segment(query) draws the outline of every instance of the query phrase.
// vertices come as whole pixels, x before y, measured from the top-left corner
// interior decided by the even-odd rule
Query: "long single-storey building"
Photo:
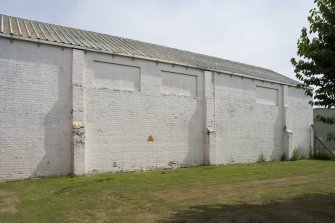
[[[296,81],[268,69],[144,42],[88,31],[8,16],[0,14],[0,179],[13,179],[52,175],[81,174],[100,172],[138,170],[209,164],[223,164],[239,162],[256,162],[261,154],[269,161],[275,160],[288,159],[295,148],[309,154],[311,146],[311,125],[313,121],[313,111],[303,90],[296,87]]]

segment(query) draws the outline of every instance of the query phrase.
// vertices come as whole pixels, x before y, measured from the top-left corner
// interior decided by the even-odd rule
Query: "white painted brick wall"
[[[293,131],[290,145],[308,152],[310,144],[310,126],[312,122],[312,108],[309,104],[303,90],[290,87],[284,91],[282,85],[222,74],[214,74],[214,80],[211,73],[198,70],[179,66],[123,57],[61,48],[18,41],[11,42],[0,37],[0,179],[11,179],[38,176],[70,174],[74,171],[78,173],[149,169],[160,167],[200,165],[206,163],[256,162],[261,152],[269,160],[279,160],[286,149],[283,126],[287,125]],[[115,90],[95,83],[95,61],[140,67],[140,86],[133,91]],[[161,77],[162,71],[192,75],[197,77],[197,97],[163,94],[161,86]],[[278,89],[278,105],[267,105],[256,103],[256,86]],[[72,122],[81,122],[85,128],[85,143],[77,147],[72,132]],[[210,139],[207,133],[207,126],[214,130]],[[283,105],[284,97],[288,107],[286,117]],[[154,138],[154,142],[146,142],[150,133]],[[170,91],[174,91],[174,86],[167,83]],[[109,82],[118,81],[119,76]],[[191,85],[183,86],[189,89]],[[102,79],[109,76],[102,75]],[[121,81],[118,86],[123,86]]]
[[[92,53],[87,53],[85,70],[86,98],[85,116],[86,136],[86,172],[97,172],[124,170],[148,169],[159,167],[168,167],[169,162],[186,165],[197,165],[202,164],[204,159],[203,114],[202,99],[203,85],[202,78],[198,78],[198,90],[200,97],[196,98],[184,96],[166,95],[161,95],[161,70],[165,70],[201,76],[201,72],[196,70],[164,64],[157,64],[153,62],[127,58],[109,56]],[[94,60],[141,67],[141,91],[137,92],[117,91],[110,89],[94,87]],[[147,138],[151,133],[154,138],[154,142],[147,142]]]
[[[293,149],[299,149],[307,155],[309,155],[310,151],[310,128],[313,123],[313,110],[312,106],[308,104],[309,98],[304,95],[304,90],[292,87],[288,87],[288,103],[289,109],[288,120],[290,128],[292,131],[293,139],[292,145]],[[290,153],[294,152],[292,150]]]
[[[267,160],[279,160],[284,152],[282,142],[283,132],[282,107],[282,90],[281,85],[274,84],[233,76],[220,74],[215,76],[215,102],[216,108],[215,112],[216,122],[216,150],[217,156],[216,158],[218,163],[251,162],[256,162],[261,152]],[[278,106],[270,105],[265,105],[256,103],[256,86],[261,86],[278,89]]]
[[[72,139],[71,130],[71,111],[72,107],[71,102],[71,50],[66,50],[62,51],[61,48],[42,45],[39,48],[36,44],[18,41],[9,42],[9,40],[0,38],[0,44],[1,48],[0,53],[0,179],[12,179],[51,175],[63,175],[71,172],[72,155],[71,154],[71,143]]]
[[[87,53],[85,69],[86,99],[85,115],[86,137],[86,166],[88,172],[96,171],[101,172],[106,171],[147,169],[159,167],[168,167],[169,163],[175,163],[185,165],[198,165],[203,163],[204,159],[203,102],[203,83],[202,72],[192,69],[164,64],[157,64],[153,62],[121,57],[91,53]],[[94,60],[141,67],[141,91],[137,92],[119,91],[94,86]],[[195,75],[199,76],[198,81],[198,98],[185,96],[167,95],[161,95],[161,70]],[[147,142],[147,138],[151,133],[154,138],[154,142]]]

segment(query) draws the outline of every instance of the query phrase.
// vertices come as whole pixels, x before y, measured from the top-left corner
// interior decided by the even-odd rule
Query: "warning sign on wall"
[[[150,134],[147,139],[147,142],[153,142],[154,140],[153,136]]]

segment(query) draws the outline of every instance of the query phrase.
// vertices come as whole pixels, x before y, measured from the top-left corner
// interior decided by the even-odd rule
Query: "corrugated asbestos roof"
[[[249,65],[231,61],[215,57],[199,54],[191,52],[153,44],[143,42],[104,34],[56,25],[3,15],[0,14],[0,36],[27,40],[31,41],[61,45],[66,47],[79,48],[107,53],[119,54],[127,56],[144,58],[199,68],[205,70],[209,70],[251,77],[258,79],[271,81],[293,85],[299,83],[294,80],[275,72],[271,70]]]

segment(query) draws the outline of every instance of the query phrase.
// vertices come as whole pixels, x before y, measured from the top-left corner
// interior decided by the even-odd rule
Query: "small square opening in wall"
[[[140,91],[140,67],[117,64],[102,62],[98,61],[94,61],[94,86],[102,88],[106,88],[110,89],[130,91]]]
[[[278,104],[278,89],[265,87],[260,86],[256,86],[256,103],[267,105],[273,105],[277,106]]]
[[[164,94],[168,94],[186,96],[197,97],[197,76],[193,75],[178,73],[170,72],[166,71],[162,71],[161,76],[161,93]]]

